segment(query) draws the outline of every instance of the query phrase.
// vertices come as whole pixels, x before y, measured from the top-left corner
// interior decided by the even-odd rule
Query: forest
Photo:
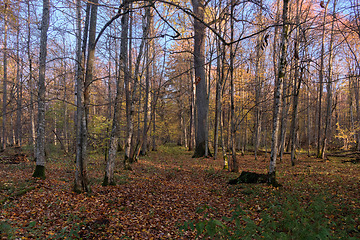
[[[190,0],[3,0],[0,4],[0,100],[1,104],[0,127],[0,239],[360,239],[360,105],[359,100],[360,60],[360,0]]]

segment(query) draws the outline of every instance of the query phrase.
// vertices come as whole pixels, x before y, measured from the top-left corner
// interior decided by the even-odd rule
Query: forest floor
[[[325,161],[299,154],[295,167],[291,167],[288,154],[277,166],[277,178],[282,187],[275,188],[265,184],[249,184],[227,185],[228,180],[237,177],[240,173],[230,173],[222,169],[223,161],[210,158],[191,159],[192,153],[180,147],[160,147],[157,151],[140,158],[138,162],[133,164],[133,171],[122,171],[118,162],[116,174],[117,186],[101,186],[104,173],[104,159],[98,154],[91,155],[88,172],[91,180],[91,193],[76,194],[72,190],[74,175],[74,160],[53,150],[48,158],[46,180],[35,179],[31,177],[35,163],[5,164],[0,162],[0,231],[1,239],[205,239],[360,239],[360,164],[342,161],[350,159],[331,157]],[[267,172],[269,155],[262,155],[255,161],[253,155],[238,156],[240,171]],[[12,153],[8,151],[0,154],[2,158]]]

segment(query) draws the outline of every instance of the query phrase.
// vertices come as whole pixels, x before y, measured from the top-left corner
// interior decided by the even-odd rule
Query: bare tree
[[[102,185],[115,185],[114,173],[115,161],[118,144],[120,128],[119,118],[120,108],[121,89],[120,82],[120,78],[116,78],[116,93],[114,109],[112,129],[111,131],[109,147],[104,180]],[[120,62],[124,78],[125,73],[127,72],[126,68],[127,64],[127,44],[128,26],[127,22],[129,17],[128,14],[128,7],[129,5],[127,0],[124,0],[124,8],[123,10],[124,14],[121,19],[122,25],[121,39]]]
[[[208,105],[207,92],[207,88],[205,72],[205,25],[203,24],[204,18],[205,6],[205,2],[202,0],[192,0],[193,10],[194,14],[197,18],[194,21],[194,64],[195,74],[196,96],[196,134],[195,139],[196,143],[195,150],[193,157],[200,157],[205,156],[206,150],[205,151],[206,145],[207,130]]]
[[[7,143],[7,131],[6,127],[7,117],[7,86],[8,78],[7,74],[8,54],[7,44],[8,34],[8,9],[9,5],[8,1],[5,1],[4,5],[4,34],[3,55],[3,93],[2,114],[2,144],[1,149],[5,150]]]
[[[97,0],[93,0],[93,2],[88,2],[87,9],[86,24],[85,22],[82,54],[83,62],[85,59],[85,55],[87,39],[87,34],[89,39],[88,44],[88,51],[86,65],[85,79],[83,81],[83,70],[80,72],[77,84],[78,91],[77,106],[77,128],[78,126],[77,137],[76,162],[74,192],[86,192],[90,190],[89,186],[87,168],[88,159],[87,154],[88,130],[88,120],[90,97],[90,85],[93,79],[93,69],[95,58],[95,39],[96,33],[97,11]]]
[[[289,28],[288,23],[288,8],[289,0],[283,0],[282,27],[281,41],[280,50],[280,56],[277,77],[275,83],[274,97],[273,120],[272,140],[270,161],[269,168],[269,182],[274,185],[276,185],[276,165],[278,146],[279,124],[280,109],[281,103],[281,96],[283,84],[282,84],[285,76],[286,62],[287,50],[288,32]]]
[[[49,0],[43,0],[43,8],[41,28],[40,46],[39,69],[38,94],[38,118],[37,127],[36,150],[36,167],[34,172],[33,177],[45,178],[45,161],[46,163],[45,154],[45,95],[46,91],[45,84],[46,60],[47,54],[47,32],[49,27],[50,15],[50,4]]]
[[[330,2],[330,0],[328,0],[325,6],[322,3],[321,5],[324,9],[323,17],[321,43],[320,63],[319,76],[319,87],[318,108],[317,129],[317,157],[321,159],[321,144],[322,130],[321,132],[322,126],[321,127],[322,121],[322,98],[323,92],[324,72],[324,68],[325,48],[326,23],[327,9]]]
[[[333,83],[332,74],[332,70],[334,55],[333,51],[334,37],[334,26],[336,18],[336,8],[337,0],[334,0],[333,5],[333,14],[332,12],[333,20],[331,26],[331,30],[329,48],[328,70],[327,83],[327,98],[326,119],[324,132],[324,136],[322,141],[321,158],[324,158],[325,156],[326,147],[329,136],[330,126],[331,128],[332,116],[332,88]]]

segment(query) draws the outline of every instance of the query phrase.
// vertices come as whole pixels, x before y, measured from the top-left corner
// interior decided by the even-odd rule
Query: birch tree
[[[286,64],[288,33],[289,28],[288,23],[288,8],[289,0],[283,0],[282,26],[281,40],[280,51],[280,56],[278,68],[278,72],[277,77],[275,81],[274,98],[273,115],[273,120],[272,139],[270,160],[269,169],[269,183],[276,185],[276,165],[278,146],[279,124],[280,109],[281,103],[281,96],[283,84],[282,84],[285,76]]]

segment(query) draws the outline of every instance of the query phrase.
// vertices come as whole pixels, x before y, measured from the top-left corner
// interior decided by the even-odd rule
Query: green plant
[[[16,230],[16,228],[13,228],[11,222],[5,221],[1,221],[0,224],[0,236],[1,236],[7,239],[14,239],[15,234]]]
[[[189,220],[179,226],[181,231],[187,230],[196,231],[198,237],[214,239],[302,239],[327,239],[342,238],[351,239],[348,234],[349,232],[358,233],[358,231],[355,227],[355,222],[352,216],[347,216],[340,222],[330,221],[329,216],[336,214],[338,210],[333,204],[329,204],[330,196],[325,195],[313,196],[310,205],[305,205],[295,197],[288,194],[282,196],[280,195],[275,196],[269,203],[268,209],[261,212],[255,221],[249,212],[242,209],[239,205],[231,210],[231,217],[215,218],[213,213],[218,211],[210,206],[205,205],[198,208],[197,213],[202,214],[199,220]],[[348,229],[343,229],[343,224],[349,225]]]

